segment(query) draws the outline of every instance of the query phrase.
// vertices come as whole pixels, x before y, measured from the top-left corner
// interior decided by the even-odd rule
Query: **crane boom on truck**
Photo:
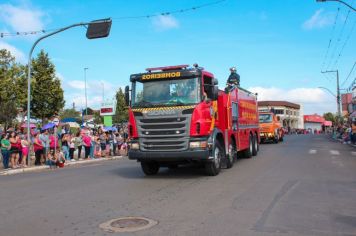
[[[257,155],[260,139],[256,95],[238,86],[227,93],[217,88],[218,81],[213,74],[196,65],[192,68],[187,65],[147,68],[145,73],[134,74],[130,75],[131,91],[128,85],[125,89],[125,99],[129,109],[129,122],[128,127],[130,140],[129,145],[128,157],[141,163],[142,170],[147,175],[157,174],[161,166],[175,167],[181,164],[194,162],[203,163],[207,174],[212,176],[217,175],[222,167],[231,168],[236,158],[242,156],[248,158]]]

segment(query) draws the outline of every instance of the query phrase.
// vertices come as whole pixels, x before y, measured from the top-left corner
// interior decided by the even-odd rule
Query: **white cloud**
[[[258,93],[258,101],[268,100],[287,101],[292,102],[303,105],[305,114],[310,114],[317,113],[322,114],[326,112],[336,112],[336,102],[335,98],[331,96],[328,92],[318,88],[306,88],[284,89],[273,87],[268,88],[260,87],[252,87],[248,89],[254,93]]]
[[[302,24],[303,29],[310,30],[317,28],[323,28],[333,24],[334,19],[335,15],[332,13],[325,13],[323,9],[319,9],[307,20]]]
[[[153,18],[152,22],[154,26],[157,30],[165,30],[177,28],[179,27],[179,23],[176,18],[172,17],[174,16],[164,15],[160,15],[160,16]]]
[[[56,76],[63,84],[64,80],[64,76],[60,73],[56,72]]]
[[[4,22],[9,26],[15,31],[31,31],[42,30],[44,25],[41,19],[44,15],[44,13],[37,9],[31,9],[26,6],[14,6],[10,4],[0,4],[0,19]]]
[[[74,102],[76,109],[79,110],[85,108],[86,103],[85,102],[85,95],[81,93],[71,93],[66,95],[65,97],[66,103],[66,107],[72,107]],[[88,94],[87,99],[87,103],[88,107],[95,109],[98,109],[100,106],[101,101],[102,103],[102,97],[100,96],[89,96]]]
[[[70,81],[69,80],[68,84],[72,89],[76,89],[83,90],[85,89],[85,85],[84,81],[74,80]],[[88,86],[87,87],[88,89]]]
[[[97,80],[93,81],[89,80],[86,85],[87,89],[87,100],[88,106],[95,109],[99,108],[101,103],[103,100],[103,94],[105,100],[109,100],[113,98],[118,88],[114,87],[110,82]],[[65,79],[61,74],[57,73],[57,75],[61,80],[64,91],[64,95],[66,103],[66,107],[72,107],[73,102],[75,103],[76,109],[80,109],[85,107],[85,85],[84,80],[73,80]]]
[[[5,49],[11,52],[11,54],[15,57],[17,62],[25,63],[25,59],[26,59],[25,55],[22,51],[11,45],[2,41],[0,41],[0,49]]]

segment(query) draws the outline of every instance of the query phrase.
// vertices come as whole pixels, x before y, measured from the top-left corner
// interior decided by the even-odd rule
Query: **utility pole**
[[[321,73],[336,73],[336,77],[337,83],[336,88],[337,86],[337,93],[336,97],[337,103],[337,109],[338,115],[341,119],[341,104],[340,106],[341,101],[339,82],[339,74],[338,70],[334,70],[330,71],[321,71]]]

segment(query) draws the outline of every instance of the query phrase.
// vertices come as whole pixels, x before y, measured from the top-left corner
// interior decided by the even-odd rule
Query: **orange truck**
[[[261,142],[272,141],[275,143],[282,142],[284,137],[284,131],[282,125],[281,125],[279,117],[277,116],[272,112],[260,112],[259,114],[259,118],[260,134]]]

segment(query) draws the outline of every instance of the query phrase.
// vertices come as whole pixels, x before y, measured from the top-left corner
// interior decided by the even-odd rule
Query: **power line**
[[[341,40],[342,36],[344,32],[347,21],[349,18],[349,16],[351,11],[350,9],[347,13],[344,23],[342,26],[339,36],[337,40],[337,42],[338,44]],[[340,58],[341,54],[341,51],[340,51],[336,59],[335,60],[333,67],[335,67]],[[335,48],[336,50],[336,47]],[[331,60],[330,61],[331,63]]]
[[[326,61],[327,55],[328,57],[330,47],[334,36],[334,33],[338,17],[340,9],[340,7],[338,7],[337,10],[337,12],[333,26],[331,34],[328,45],[327,50],[322,64],[322,68],[323,70]]]
[[[356,63],[355,61],[347,77],[342,84],[341,87],[346,83],[353,71],[355,67]]]
[[[337,12],[333,26],[331,34],[328,45],[326,53],[322,64],[322,67],[323,69],[327,58],[329,54],[330,47],[334,37],[334,34],[335,30],[338,17],[340,8],[338,6],[337,11]]]
[[[328,74],[323,73],[323,76],[330,82],[332,82],[332,80],[328,75]]]
[[[349,34],[344,42],[344,44],[343,44],[338,56],[338,58],[336,60],[334,64],[334,68],[337,63],[342,54],[344,49],[350,38],[352,34],[356,24],[356,20],[355,20],[353,25]]]
[[[195,6],[183,9],[175,10],[167,12],[163,12],[155,14],[142,15],[134,16],[114,17],[111,19],[116,20],[135,19],[146,18],[156,17],[161,16],[165,16],[175,14],[179,14],[200,9],[206,7],[213,5],[219,4],[228,0],[219,0],[217,1],[211,2],[200,5]]]
[[[193,11],[210,6],[219,4],[228,0],[220,0],[216,1],[210,2],[203,4],[194,6],[187,8],[180,9],[171,11],[163,12],[155,14],[141,15],[133,16],[113,17],[112,18],[113,21],[118,20],[141,19],[139,18],[151,18],[155,17],[172,15],[185,13],[191,11]],[[17,32],[0,32],[0,38],[7,37],[34,35],[36,34],[47,33],[60,29],[61,28],[58,28],[54,29],[46,29],[29,31]]]
[[[330,67],[334,58],[334,56],[338,48],[338,46],[341,41],[344,31],[346,24],[347,23],[350,12],[350,10],[348,10],[348,12],[341,29],[339,35],[338,35],[336,43],[335,43],[333,51],[330,58],[329,62],[327,66],[327,68],[331,68]]]

